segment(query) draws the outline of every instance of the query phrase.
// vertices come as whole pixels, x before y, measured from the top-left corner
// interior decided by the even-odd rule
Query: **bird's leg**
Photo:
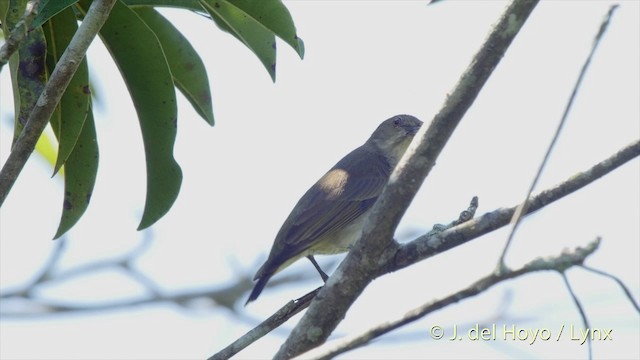
[[[320,267],[312,255],[308,255],[307,257],[311,262],[318,272],[325,283],[327,282],[328,276]]]

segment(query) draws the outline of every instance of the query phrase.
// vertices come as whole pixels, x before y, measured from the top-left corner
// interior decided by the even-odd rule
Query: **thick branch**
[[[376,269],[385,248],[391,244],[393,232],[421,184],[433,166],[438,155],[497,64],[535,6],[538,1],[514,1],[507,9],[461,78],[440,112],[433,120],[428,128],[423,127],[414,140],[398,166],[394,171],[388,184],[374,206],[368,218],[361,238],[320,292],[294,330],[275,356],[278,359],[291,358],[323,343],[344,317],[346,312],[373,277],[371,272]]]
[[[70,43],[57,64],[48,82],[39,97],[25,125],[0,173],[0,206],[2,205],[12,187],[34,149],[39,138],[66,89],[71,79],[75,73],[84,57],[89,46],[106,20],[116,0],[94,0],[91,5],[81,25],[73,37]]]

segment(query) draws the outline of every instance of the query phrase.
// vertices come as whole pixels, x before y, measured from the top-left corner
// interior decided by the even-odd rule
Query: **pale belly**
[[[311,255],[328,255],[348,252],[352,246],[360,237],[366,217],[366,213],[359,217],[346,227],[339,231],[321,238],[312,246],[296,256],[288,260],[281,265],[276,272],[276,273],[287,267],[299,259]]]

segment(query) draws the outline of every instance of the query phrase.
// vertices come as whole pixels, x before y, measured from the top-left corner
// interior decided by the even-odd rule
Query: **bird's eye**
[[[399,118],[395,118],[393,122],[394,127],[399,127],[401,123],[401,119]]]

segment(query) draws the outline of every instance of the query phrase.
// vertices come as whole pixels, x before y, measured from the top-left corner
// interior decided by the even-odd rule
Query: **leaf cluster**
[[[117,0],[99,34],[123,78],[137,113],[145,150],[147,184],[145,206],[138,229],[148,228],[167,213],[177,198],[182,180],[181,168],[173,156],[177,127],[176,88],[182,93],[200,116],[210,125],[214,124],[211,90],[205,66],[198,53],[183,34],[165,17],[157,11],[156,7],[175,7],[200,14],[210,19],[222,30],[228,32],[240,41],[257,56],[271,77],[275,82],[276,54],[276,36],[285,41],[303,58],[305,45],[298,36],[290,13],[280,0],[185,0]],[[64,176],[64,200],[61,220],[55,238],[59,237],[74,226],[88,207],[97,177],[99,150],[93,114],[88,62],[85,56],[49,121],[58,143],[57,149],[51,148],[50,158],[54,167],[54,175],[60,171]],[[15,119],[14,124],[14,144],[18,139],[48,79],[55,69],[91,5],[92,0],[42,0],[38,12],[18,49],[9,60],[14,96]],[[18,26],[28,4],[28,0],[0,0],[0,15],[4,34],[8,34]],[[37,148],[40,152],[50,140],[42,136]]]

